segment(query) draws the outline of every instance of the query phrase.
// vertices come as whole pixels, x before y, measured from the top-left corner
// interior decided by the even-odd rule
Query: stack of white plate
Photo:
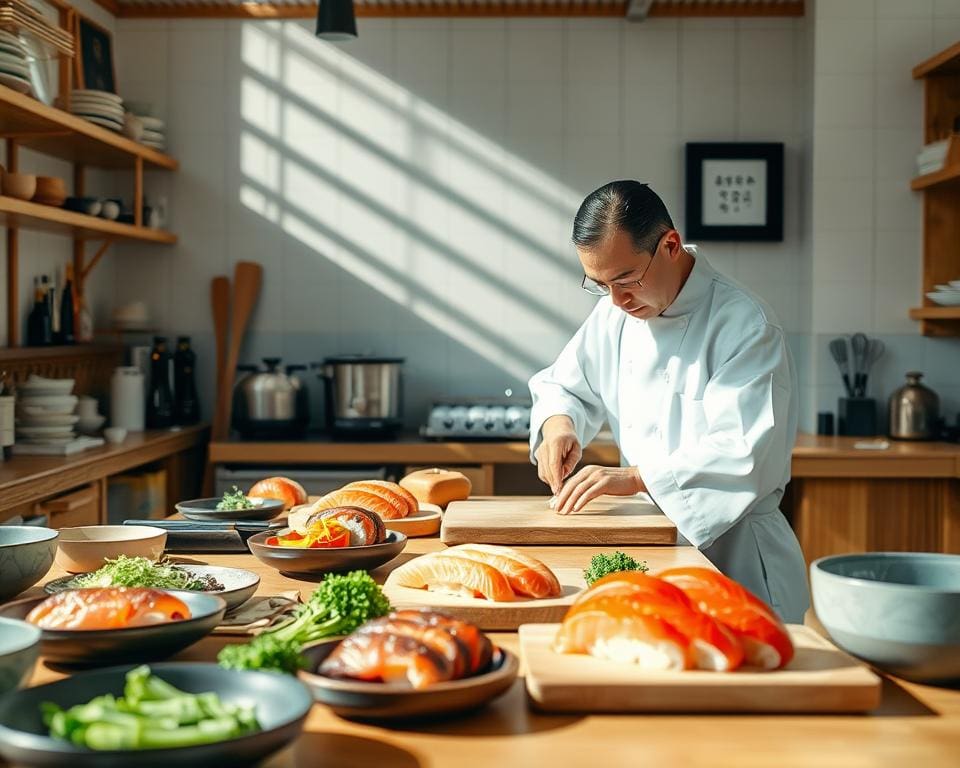
[[[80,418],[73,413],[79,399],[72,394],[74,379],[52,379],[31,375],[28,380],[17,387],[16,404],[16,431],[18,442],[39,445],[59,445],[71,442],[76,436],[74,426]]]
[[[21,93],[31,93],[32,89],[26,46],[13,34],[5,30],[0,30],[0,84],[10,87]]]
[[[948,306],[960,306],[960,280],[953,280],[948,283],[935,285],[935,291],[927,292],[926,295],[930,300],[939,305]]]
[[[96,124],[121,133],[124,126],[124,111],[121,96],[105,91],[76,89],[71,92],[71,112],[76,115]]]
[[[166,147],[165,122],[157,117],[138,115],[144,126],[141,142],[145,145],[163,151]]]

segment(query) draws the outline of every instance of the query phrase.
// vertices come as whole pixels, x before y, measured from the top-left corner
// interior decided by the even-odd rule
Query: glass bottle
[[[146,425],[148,429],[160,429],[167,428],[173,425],[173,399],[170,387],[169,373],[170,361],[170,355],[166,347],[166,338],[157,336],[154,340],[154,345],[151,355],[151,375],[149,392],[147,402]]]
[[[180,336],[177,343],[177,349],[174,355],[174,393],[175,397],[174,414],[175,423],[182,425],[196,424],[199,420],[199,405],[195,375],[195,368],[196,356],[190,345],[190,337]]]
[[[68,276],[61,296],[60,311],[60,324],[59,343],[66,345],[74,344],[76,341],[74,330],[74,310],[72,281]]]

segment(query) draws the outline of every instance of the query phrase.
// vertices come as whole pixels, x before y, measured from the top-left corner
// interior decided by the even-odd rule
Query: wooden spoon
[[[211,301],[216,347],[216,385],[214,401],[213,430],[213,438],[217,440],[225,438],[227,433],[223,419],[223,404],[225,397],[223,385],[224,381],[227,351],[229,314],[230,306],[230,285],[229,278],[225,276],[216,276],[211,283]]]
[[[263,267],[258,263],[242,261],[235,265],[230,327],[230,336],[222,392],[224,438],[229,433],[232,407],[232,393],[236,369],[239,359],[240,350],[248,323],[258,297],[262,282]]]

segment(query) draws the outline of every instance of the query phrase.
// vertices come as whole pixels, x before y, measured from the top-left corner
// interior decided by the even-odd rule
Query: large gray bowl
[[[0,525],[0,602],[6,601],[32,586],[45,576],[53,564],[57,548],[58,530],[33,526],[10,526]]]
[[[818,559],[810,566],[813,603],[817,616],[834,641],[845,650],[894,675],[919,682],[948,682],[960,680],[960,555],[894,552],[830,556]]]
[[[38,656],[41,633],[40,629],[23,621],[0,618],[0,696],[19,687],[25,683],[32,672]]]

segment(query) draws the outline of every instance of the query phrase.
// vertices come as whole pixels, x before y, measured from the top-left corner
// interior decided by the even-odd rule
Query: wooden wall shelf
[[[73,236],[83,240],[93,240],[100,239],[138,241],[163,244],[173,244],[177,242],[177,236],[167,231],[117,222],[46,205],[21,200],[0,195],[0,225],[40,231],[49,231]]]
[[[147,168],[176,170],[179,164],[174,158],[86,120],[0,85],[0,137],[16,139],[19,146],[82,165],[105,168],[133,168],[138,157]]]
[[[915,320],[954,320],[960,322],[960,306],[956,307],[942,306],[926,306],[910,309],[909,316]]]
[[[943,50],[913,68],[912,75],[914,79],[922,79],[933,76],[956,74],[960,73],[960,41]]]

